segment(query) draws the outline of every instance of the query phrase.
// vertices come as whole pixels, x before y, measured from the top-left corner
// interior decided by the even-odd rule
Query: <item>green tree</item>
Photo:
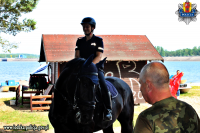
[[[165,57],[170,56],[186,56],[190,55],[188,56],[200,55],[200,46],[196,47],[198,46],[193,47],[193,49],[185,48],[187,49],[181,49],[173,51],[170,51],[164,50],[164,48],[160,46],[155,46],[155,48],[159,53],[161,56],[167,56]]]
[[[198,54],[198,50],[196,46],[194,47],[193,48],[193,54],[196,55]]]
[[[164,57],[165,56],[165,52],[162,46],[161,48],[160,55]]]
[[[183,49],[183,54],[184,56],[188,56],[188,49]]]
[[[166,57],[170,54],[167,53],[169,53],[166,49],[165,51],[165,55]]]
[[[190,56],[194,55],[193,54],[193,50],[189,49],[188,50],[189,57]]]
[[[180,49],[180,56],[184,56],[184,53],[182,49]]]
[[[176,50],[176,56],[181,56],[181,50]]]
[[[160,51],[159,46],[155,46],[155,47],[159,54]]]
[[[198,48],[198,55],[200,55],[200,45]]]
[[[39,55],[31,54],[18,53],[16,54],[0,54],[0,58],[10,58],[12,55],[12,59],[13,58],[19,57],[19,55],[24,55],[28,57],[26,58],[39,58]]]
[[[23,31],[25,32],[29,32],[36,29],[36,22],[32,19],[26,19],[26,18],[21,22],[20,23],[19,19],[23,13],[24,14],[32,12],[35,8],[38,2],[38,0],[0,0],[0,33],[2,32],[7,34],[11,34],[15,36],[18,33]],[[4,45],[1,43],[5,42],[7,43],[8,48],[11,48],[6,52],[11,52],[10,49],[13,48],[17,48],[17,45],[14,46],[11,42],[10,44],[7,40],[3,40],[0,36],[1,42],[0,41],[2,48],[3,46]]]

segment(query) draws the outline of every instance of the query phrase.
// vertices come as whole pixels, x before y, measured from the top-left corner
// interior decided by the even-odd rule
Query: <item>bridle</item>
[[[85,106],[87,109],[88,110],[96,109],[95,108],[96,103],[94,99],[94,101],[80,101],[79,97],[77,97],[77,93],[78,89],[81,89],[79,88],[80,84],[80,78],[83,77],[85,76],[83,75],[94,75],[98,76],[98,73],[94,72],[87,73],[83,73],[80,71],[81,69],[77,72],[79,73],[71,73],[77,77],[74,78],[78,79],[76,81],[76,87],[75,89],[73,101],[68,100],[67,97],[62,94],[59,90],[55,88],[55,92],[56,91],[62,96],[63,100],[67,102],[69,106],[73,108],[74,111],[76,111],[76,121],[77,123],[81,123],[81,106]],[[95,87],[98,85],[93,84],[93,88],[94,87],[93,89],[95,89]]]

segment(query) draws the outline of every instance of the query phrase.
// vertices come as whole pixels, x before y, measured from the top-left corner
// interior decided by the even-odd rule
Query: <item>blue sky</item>
[[[17,49],[13,49],[11,53],[23,53],[38,54],[38,56],[40,52],[41,38],[42,34],[83,34],[82,28],[80,24],[81,20],[85,17],[92,17],[96,20],[97,24],[94,34],[101,35],[146,35],[154,46],[161,46],[168,50],[174,50],[186,48],[192,48],[195,46],[200,46],[200,39],[199,35],[200,25],[200,13],[197,17],[197,22],[190,22],[189,26],[182,22],[178,22],[178,17],[175,13],[178,9],[178,4],[186,1],[184,0],[151,0],[153,1],[145,0],[85,0],[40,0],[37,6],[37,8],[30,13],[22,16],[21,20],[26,17],[34,19],[37,23],[37,30],[27,33],[19,33],[14,37],[10,35],[1,34],[1,36],[7,39],[11,42],[18,42],[19,48]],[[197,3],[197,10],[200,11],[200,0],[194,0],[190,3]]]

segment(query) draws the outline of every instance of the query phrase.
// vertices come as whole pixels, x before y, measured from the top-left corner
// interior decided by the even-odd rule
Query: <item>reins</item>
[[[77,102],[77,93],[78,87],[80,83],[80,76],[85,75],[94,75],[98,76],[98,73],[93,72],[89,73],[81,73],[81,75],[79,70],[79,73],[77,75],[77,82],[75,91],[74,96],[74,103],[73,108],[75,111],[75,109],[80,107],[78,106],[84,106],[88,107],[89,111],[91,109],[95,109],[96,102],[94,101],[82,101],[84,100],[80,101],[79,102],[79,98]],[[95,84],[94,87],[95,89]]]

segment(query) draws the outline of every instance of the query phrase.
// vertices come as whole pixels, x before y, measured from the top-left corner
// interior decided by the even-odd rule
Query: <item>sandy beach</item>
[[[184,57],[163,57],[164,61],[200,61],[200,56],[186,56]]]

